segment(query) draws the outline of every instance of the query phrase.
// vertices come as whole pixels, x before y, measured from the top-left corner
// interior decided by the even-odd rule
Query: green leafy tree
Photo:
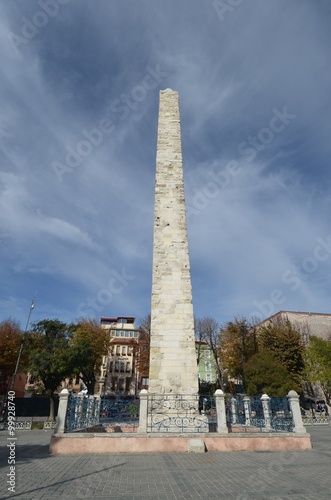
[[[300,332],[294,328],[289,320],[275,323],[271,322],[268,326],[261,327],[258,331],[258,344],[259,350],[266,349],[272,351],[278,361],[282,363],[290,374],[293,381],[293,389],[301,392],[302,382],[302,374],[304,366],[304,361],[303,357],[305,348]]]
[[[220,346],[219,351],[223,370],[226,371],[228,377],[241,380],[244,387],[246,386],[244,366],[250,358],[252,356],[257,352],[257,345],[256,332],[254,326],[245,318],[235,318],[234,322],[228,322],[226,326],[221,328],[220,333]]]
[[[251,357],[248,362],[244,364],[244,370],[246,385],[246,390],[249,395],[259,395],[266,393],[270,396],[277,397],[286,395],[293,387],[293,381],[291,375],[282,363],[278,359],[274,352],[266,349],[265,348]]]
[[[30,375],[31,382],[37,382],[41,381],[43,385],[43,392],[47,394],[50,398],[50,414],[49,419],[54,422],[54,393],[63,380],[72,373],[72,365],[70,364],[69,347],[69,339],[74,327],[73,325],[68,325],[56,319],[53,320],[45,319],[34,324],[26,339],[25,348],[27,352],[27,369]]]
[[[88,390],[89,394],[94,394],[97,374],[99,374],[103,356],[108,356],[110,345],[109,331],[102,328],[96,320],[86,319],[81,319],[75,328],[75,330],[70,340],[70,362],[73,374],[78,376],[82,379]]]
[[[330,401],[331,383],[331,342],[315,336],[310,336],[309,343],[304,354],[305,368],[304,375],[305,373],[305,378],[309,383],[319,382],[328,400]]]
[[[19,324],[15,321],[11,319],[6,319],[0,323],[0,394],[5,394],[7,390],[10,380],[15,370],[18,355],[22,339],[22,333]],[[21,358],[23,363],[23,358]]]

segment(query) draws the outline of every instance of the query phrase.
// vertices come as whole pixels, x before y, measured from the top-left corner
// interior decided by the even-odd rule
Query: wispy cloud
[[[161,8],[152,2],[122,3],[103,1],[56,2],[53,16],[37,2],[0,3],[0,94],[3,105],[0,123],[0,254],[2,261],[0,303],[3,317],[10,315],[24,320],[30,297],[38,289],[38,305],[34,313],[39,320],[52,315],[73,321],[79,305],[107,288],[114,270],[136,277],[99,312],[107,314],[132,314],[143,318],[150,310],[150,296],[156,137],[159,89],[170,87],[180,92],[186,199],[188,209],[200,195],[202,206],[188,218],[188,226],[195,311],[200,316],[214,316],[220,323],[238,314],[250,314],[256,301],[269,300],[273,289],[282,289],[286,299],[281,308],[328,312],[331,259],[321,263],[297,291],[288,289],[282,280],[283,273],[313,254],[317,239],[330,234],[330,192],[329,55],[331,43],[328,23],[330,2],[266,2],[226,2],[231,8],[221,21],[211,1],[192,0],[189,8],[171,0]],[[51,165],[55,162],[65,164],[68,147],[75,151],[83,140],[91,142],[93,149],[59,182]],[[21,43],[16,54],[9,33],[22,34],[22,17],[34,24],[43,23],[39,10],[49,17],[27,43]],[[116,128],[95,146],[85,133],[100,127],[100,120],[109,120]],[[294,116],[281,132],[272,129],[275,108],[282,113],[285,105],[288,113]],[[162,76],[147,81],[148,68]]]

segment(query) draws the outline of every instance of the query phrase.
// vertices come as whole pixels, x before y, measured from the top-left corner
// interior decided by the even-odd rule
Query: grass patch
[[[32,422],[32,426],[31,429],[43,429],[44,423],[45,422]]]

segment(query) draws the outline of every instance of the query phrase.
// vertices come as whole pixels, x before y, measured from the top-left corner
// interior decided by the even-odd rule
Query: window
[[[209,374],[208,372],[206,375],[206,380],[207,382],[211,382],[212,381],[211,376],[210,372]]]
[[[113,368],[113,362],[110,362],[109,367],[109,372],[112,372]]]
[[[211,365],[210,361],[206,361],[208,362],[205,362],[205,367],[206,371],[210,371],[211,369]]]
[[[127,362],[126,365],[126,371],[129,372],[131,371],[130,362]]]
[[[122,355],[125,355],[126,353],[126,346],[122,346]]]
[[[127,346],[127,355],[130,356],[132,351],[132,347],[131,346]]]
[[[121,392],[122,391],[124,390],[124,381],[123,379],[119,379],[118,388]]]
[[[125,366],[124,362],[121,362],[120,365],[120,370],[121,372],[124,371],[124,364]]]
[[[117,360],[115,363],[115,371],[119,371],[119,363]]]
[[[209,361],[210,357],[210,350],[206,350],[205,353],[205,359],[208,359]]]
[[[120,347],[118,344],[116,347],[116,355],[120,355]]]
[[[149,381],[148,377],[142,377],[142,385],[147,386]]]

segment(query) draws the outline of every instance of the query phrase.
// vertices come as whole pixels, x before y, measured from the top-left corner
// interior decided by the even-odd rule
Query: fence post
[[[287,397],[290,405],[294,427],[293,430],[294,433],[307,433],[306,429],[303,425],[300,407],[299,401],[299,397],[296,391],[292,390],[288,393]]]
[[[139,418],[139,422],[138,433],[147,433],[147,411],[148,397],[148,393],[146,389],[142,389],[139,394],[140,398]]]
[[[270,401],[270,397],[266,394],[264,393],[260,399],[261,399],[262,404],[263,412],[265,423],[265,428],[270,430],[271,428],[271,418]]]
[[[251,398],[248,396],[244,396],[243,401],[244,401],[245,419],[245,424],[246,426],[250,426],[251,424]]]
[[[233,395],[231,398],[231,416],[232,414],[231,424],[233,424],[233,425],[237,423],[237,406],[236,402],[237,402],[235,397]]]
[[[65,426],[67,410],[69,394],[69,392],[67,389],[63,389],[60,394],[59,399],[59,403],[58,412],[57,416],[56,421],[55,433],[64,433],[65,429]]]
[[[228,433],[228,429],[226,419],[225,401],[223,392],[221,389],[217,389],[214,394],[215,398],[216,411],[217,421],[217,433]]]
[[[97,425],[100,423],[100,418],[101,400],[101,396],[102,395],[98,394],[93,397],[95,398],[94,405],[94,424]]]

